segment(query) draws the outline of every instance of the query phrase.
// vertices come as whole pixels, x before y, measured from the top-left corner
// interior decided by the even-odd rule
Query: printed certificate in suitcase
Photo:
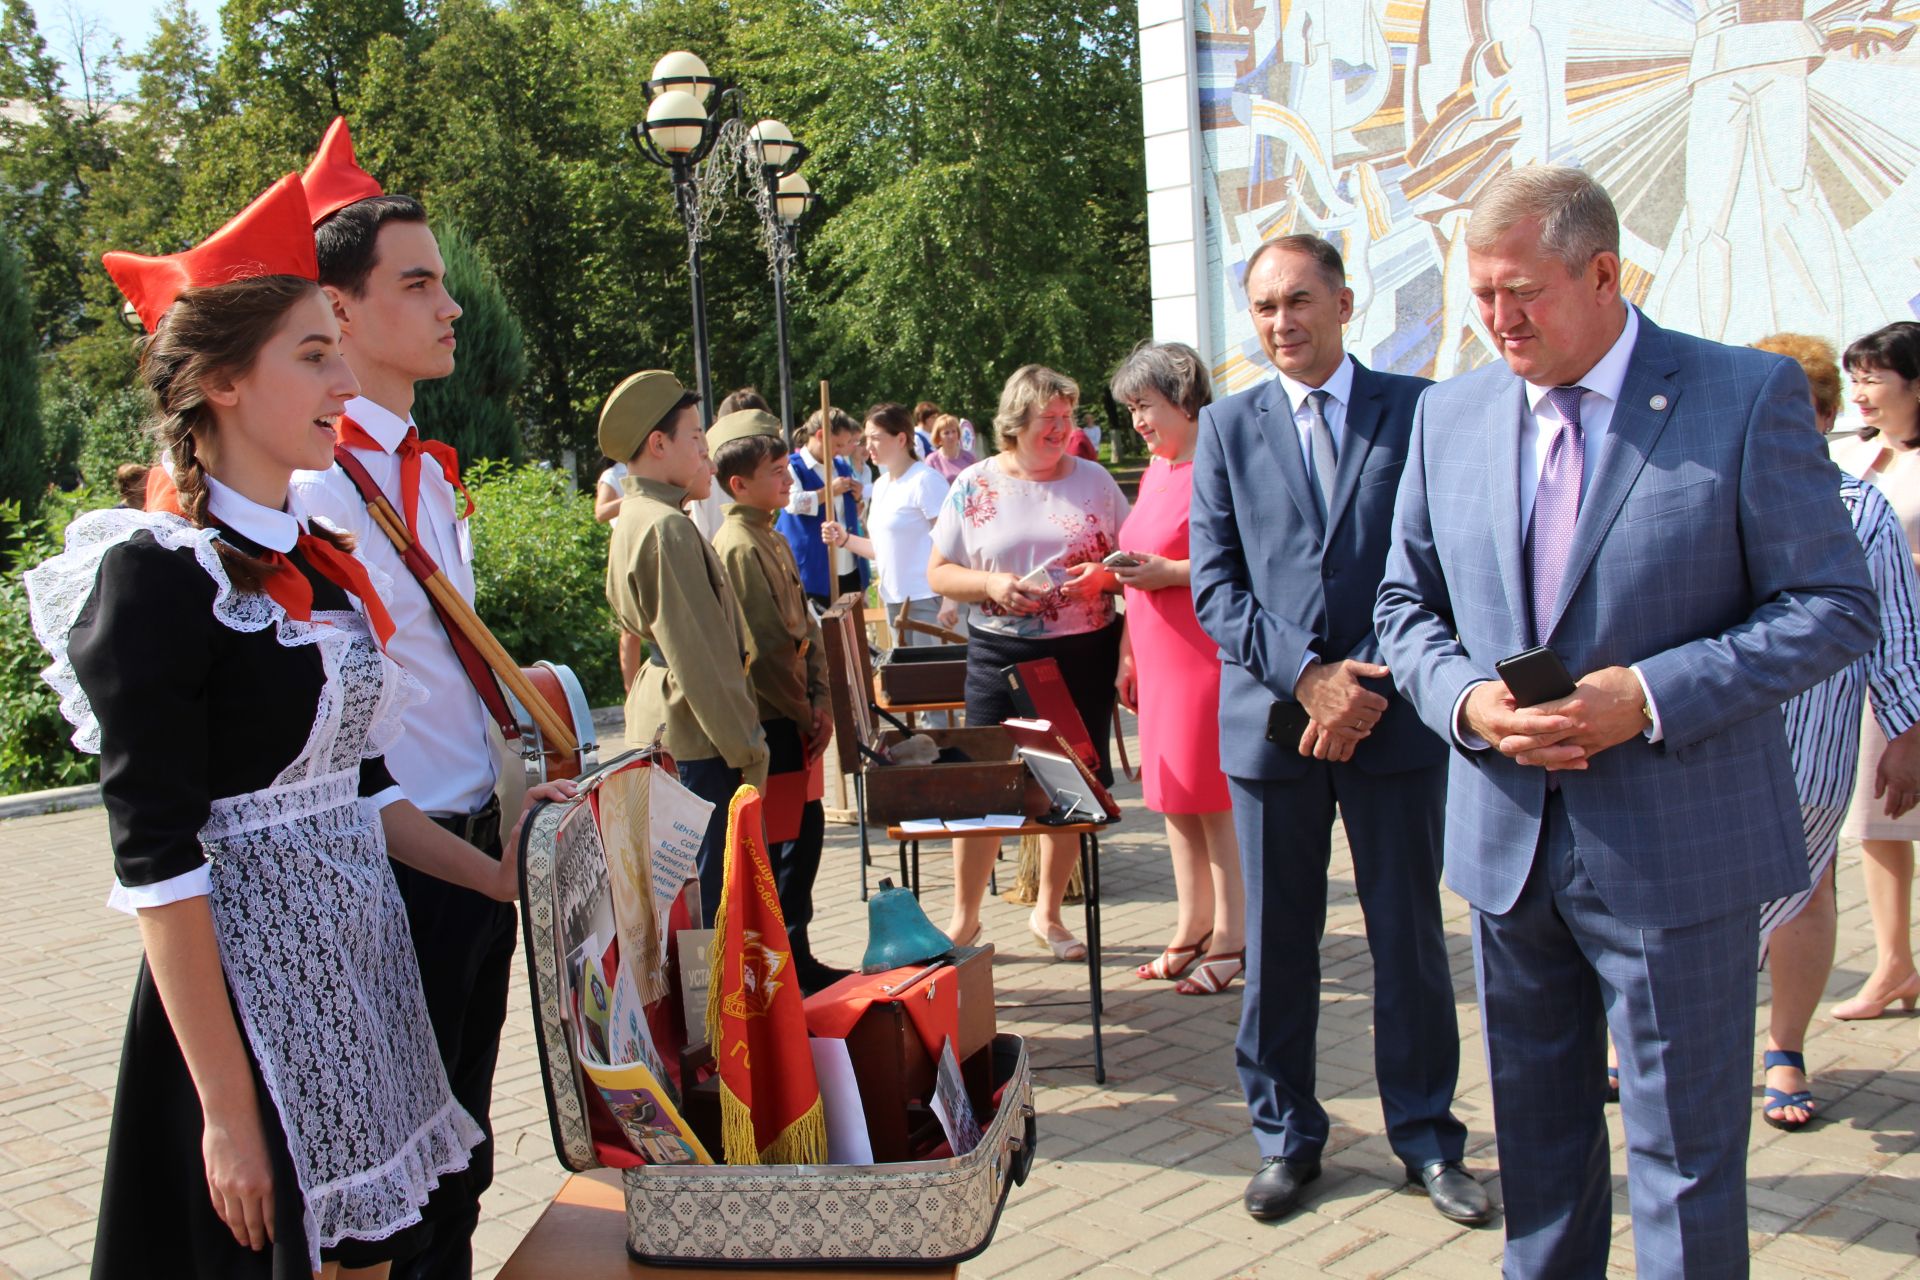
[[[957,1072],[941,1071],[938,1099],[926,1100],[944,1119],[963,1112],[972,1144],[963,1154],[882,1164],[719,1165],[719,1142],[710,1138],[711,1056],[700,1043],[700,1018],[682,1006],[684,991],[705,989],[705,974],[694,972],[705,956],[693,863],[707,811],[679,782],[670,757],[656,750],[626,752],[582,779],[574,800],[537,804],[524,824],[520,851],[526,955],[542,1073],[556,1153],[567,1169],[620,1168],[627,1202],[628,1252],[638,1261],[660,1265],[815,1267],[949,1265],[975,1257],[989,1245],[1011,1187],[1024,1182],[1033,1157],[1035,1133],[1031,1072],[1023,1039],[997,1034],[969,1065],[968,1079],[980,1081],[970,1100]]]

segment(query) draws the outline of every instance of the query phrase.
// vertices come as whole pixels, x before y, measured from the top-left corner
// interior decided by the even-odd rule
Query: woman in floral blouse
[[[995,725],[1016,714],[1002,667],[1050,657],[1057,661],[1075,705],[1098,750],[1101,782],[1111,783],[1108,749],[1121,630],[1113,596],[1118,584],[1100,562],[1113,551],[1129,505],[1105,468],[1066,453],[1079,388],[1071,379],[1039,365],[1027,365],[1008,378],[994,422],[1001,451],[959,473],[935,526],[928,579],[935,594],[976,605],[969,628],[966,713],[969,726]],[[1061,960],[1083,959],[1086,949],[1063,924],[1059,909],[1079,851],[1075,837],[1050,835],[1044,839],[1038,899],[1028,927]],[[948,932],[959,944],[970,944],[980,933],[979,908],[1000,842],[991,836],[956,839],[956,901]]]

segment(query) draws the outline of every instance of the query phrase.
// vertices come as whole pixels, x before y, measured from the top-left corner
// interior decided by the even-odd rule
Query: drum
[[[565,665],[543,661],[520,669],[530,685],[574,736],[578,749],[569,753],[546,741],[537,721],[510,689],[502,690],[519,727],[519,743],[529,786],[548,781],[578,778],[598,768],[597,736],[587,698],[575,674]]]

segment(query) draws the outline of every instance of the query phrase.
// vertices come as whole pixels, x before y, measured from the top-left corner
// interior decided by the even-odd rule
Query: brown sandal
[[[1223,993],[1236,977],[1244,973],[1244,949],[1210,956],[1194,967],[1192,976],[1180,980],[1173,989],[1180,995],[1209,995]]]
[[[1167,946],[1156,959],[1136,967],[1136,977],[1144,981],[1169,981],[1178,979],[1205,950],[1212,937],[1211,931],[1194,944],[1187,946]]]

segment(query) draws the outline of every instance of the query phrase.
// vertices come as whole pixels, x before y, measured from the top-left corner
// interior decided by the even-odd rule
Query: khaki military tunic
[[[829,711],[826,665],[820,627],[809,610],[791,547],[775,526],[778,513],[736,503],[726,505],[722,524],[712,542],[746,618],[750,676],[761,720],[783,718],[796,722],[804,735],[810,731],[813,711]]]
[[[746,622],[717,555],[679,507],[686,495],[682,488],[630,475],[623,480],[625,496],[611,541],[606,586],[607,598],[621,627],[640,636],[650,652],[630,688],[625,706],[628,746],[645,746],[664,723],[664,747],[680,762],[719,757],[744,773],[746,783],[764,789],[768,757],[758,709],[744,666],[748,645]]]

